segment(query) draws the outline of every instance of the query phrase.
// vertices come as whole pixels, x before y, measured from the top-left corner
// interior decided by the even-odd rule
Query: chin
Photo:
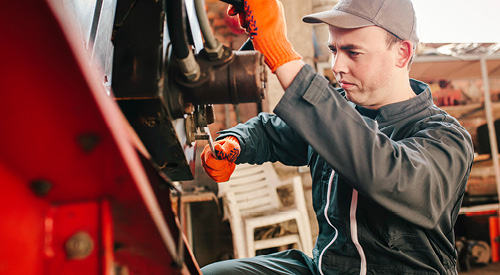
[[[359,105],[360,102],[358,102],[360,101],[355,98],[357,97],[353,97],[349,92],[346,92],[346,96],[347,100],[356,104],[357,105]]]

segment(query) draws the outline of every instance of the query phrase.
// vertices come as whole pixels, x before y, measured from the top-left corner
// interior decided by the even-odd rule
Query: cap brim
[[[364,27],[369,26],[375,25],[375,24],[367,20],[349,13],[344,12],[336,10],[325,11],[305,16],[302,18],[302,22],[315,24],[318,23],[325,23],[329,25],[341,28],[347,28],[347,29]]]

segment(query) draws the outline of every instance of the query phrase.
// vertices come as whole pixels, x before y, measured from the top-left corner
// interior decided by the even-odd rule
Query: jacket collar
[[[375,119],[380,123],[406,117],[410,114],[418,112],[433,105],[433,100],[431,92],[429,85],[417,80],[410,79],[410,85],[413,90],[417,96],[404,101],[394,103],[383,106],[379,108],[378,113]],[[358,106],[357,106],[358,110],[363,108]],[[364,112],[360,110],[360,114]]]

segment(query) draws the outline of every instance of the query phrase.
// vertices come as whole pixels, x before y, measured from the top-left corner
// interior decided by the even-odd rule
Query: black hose
[[[172,44],[172,49],[174,54],[177,59],[183,59],[187,57],[189,53],[189,46],[187,42],[185,27],[185,17],[184,0],[167,0],[167,21],[168,29],[170,37]]]

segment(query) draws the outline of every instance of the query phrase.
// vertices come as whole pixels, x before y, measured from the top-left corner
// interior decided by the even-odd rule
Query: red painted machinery
[[[170,196],[173,181],[193,179],[195,141],[198,130],[210,121],[210,104],[238,101],[234,94],[213,96],[219,100],[214,103],[197,95],[196,88],[204,89],[207,80],[182,78],[178,73],[180,65],[169,50],[174,38],[169,39],[166,17],[170,4],[163,1],[146,0],[142,1],[108,0],[87,1],[34,0],[5,2],[0,11],[1,40],[0,49],[0,113],[1,121],[0,144],[0,274],[199,274],[199,268],[179,228],[179,219],[173,214]],[[236,61],[249,61],[226,49],[230,59],[206,61],[191,39],[186,39],[190,52],[194,52],[202,76],[233,67]],[[262,90],[261,57],[255,54],[251,57],[256,74],[248,76],[237,76],[239,80],[250,77],[254,89],[246,101],[260,101]],[[183,1],[167,0],[176,3],[183,12],[178,27],[184,34],[195,33],[191,21],[191,32],[184,30],[191,8]]]

